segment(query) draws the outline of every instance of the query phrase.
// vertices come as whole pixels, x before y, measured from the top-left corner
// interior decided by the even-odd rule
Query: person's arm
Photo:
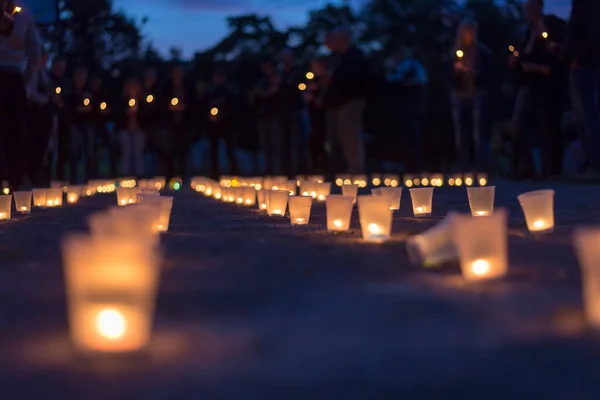
[[[25,82],[28,88],[31,81],[38,70],[41,56],[41,42],[38,30],[35,25],[35,21],[32,15],[28,14],[27,29],[25,37],[25,50],[27,61],[24,76]]]

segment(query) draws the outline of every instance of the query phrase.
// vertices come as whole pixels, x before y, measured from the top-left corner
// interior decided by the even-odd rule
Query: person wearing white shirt
[[[11,189],[17,189],[21,186],[26,172],[27,164],[26,158],[28,146],[25,124],[28,106],[27,101],[29,87],[38,67],[41,49],[41,45],[33,14],[26,6],[16,4],[14,0],[6,0],[2,12],[12,16],[14,26],[8,35],[0,34],[0,164],[0,181],[8,180]]]

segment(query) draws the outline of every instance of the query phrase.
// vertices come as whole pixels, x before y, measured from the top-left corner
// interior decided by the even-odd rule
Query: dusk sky
[[[185,57],[190,56],[197,50],[203,50],[215,44],[227,34],[225,17],[233,15],[240,15],[254,12],[263,15],[270,15],[276,27],[281,28],[306,22],[309,10],[317,8],[327,3],[343,3],[344,0],[190,0],[114,0],[116,7],[137,18],[148,17],[149,21],[145,27],[144,33],[155,44],[159,51],[166,54],[173,45],[182,49]],[[564,16],[568,16],[571,0],[547,0],[547,12],[552,12]],[[368,0],[350,0],[350,4],[357,6]]]

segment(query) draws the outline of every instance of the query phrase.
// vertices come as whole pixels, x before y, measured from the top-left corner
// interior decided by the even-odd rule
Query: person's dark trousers
[[[75,159],[75,169],[81,152],[85,157],[85,176],[82,178],[85,183],[88,179],[97,177],[97,168],[96,143],[95,133],[92,125],[84,122],[73,124],[72,133],[72,154],[69,156]]]
[[[107,128],[105,122],[97,122],[94,126],[94,130],[95,136],[98,140],[95,144],[103,146],[107,154],[109,167],[109,178],[117,178],[117,162],[119,150],[118,149],[118,145],[114,139],[112,134]],[[96,161],[98,164],[99,156],[99,147],[95,147]]]
[[[404,171],[411,173],[422,173],[423,159],[422,148],[421,125],[424,113],[426,108],[425,101],[425,88],[421,87],[411,87],[405,89],[404,97],[400,101],[401,109],[396,111],[401,120],[398,125],[402,130],[399,134],[403,135],[403,155]]]
[[[53,113],[50,107],[31,106],[28,122],[28,129],[30,141],[30,152],[28,173],[32,186],[38,188],[48,187],[50,182],[50,160],[47,150],[53,127]]]
[[[541,108],[540,112],[541,116],[541,135],[542,176],[547,178],[561,175],[563,162],[564,150],[564,143],[561,126],[564,109],[562,100],[564,97],[560,90],[553,88],[548,88],[544,90],[541,90],[537,96]]]
[[[593,172],[600,173],[600,108],[598,94],[600,82],[600,68],[595,67],[593,68],[575,68],[570,71],[570,91],[572,107],[578,121],[583,129],[582,142],[587,160]]]
[[[487,109],[488,105],[487,92],[483,91],[479,91],[471,98],[464,98],[459,96],[455,93],[452,94],[452,108],[455,138],[456,160],[458,167],[463,171],[473,170],[473,169],[481,171],[485,169],[485,143],[487,139],[486,131],[487,129]]]
[[[185,126],[181,124],[174,124],[172,130],[172,135],[170,139],[170,149],[167,161],[167,181],[175,177],[179,177],[184,178],[187,172],[187,159],[189,147],[189,142]]]
[[[316,173],[325,173],[328,167],[328,157],[325,149],[326,135],[326,118],[324,110],[323,112],[311,114],[310,119],[311,124],[310,128],[309,147],[312,171]]]
[[[77,181],[77,161],[75,136],[72,131],[72,125],[67,116],[63,114],[58,116],[58,133],[57,158],[56,179],[68,182],[75,185]],[[69,168],[69,173],[67,176],[67,164]]]
[[[17,72],[0,70],[0,181],[8,180],[11,189],[18,190],[22,185],[28,163],[27,156],[29,149],[29,144],[27,138],[26,120],[28,109],[27,98],[22,75]]]
[[[292,110],[287,112],[282,121],[283,123],[284,141],[283,145],[284,153],[284,170],[288,176],[292,177],[295,176],[304,169],[305,155],[304,156],[303,130],[302,110]]]
[[[283,145],[281,130],[281,118],[274,116],[268,117],[258,117],[258,129],[260,144],[265,160],[265,171],[267,175],[279,175],[282,173]]]
[[[210,143],[210,153],[212,169],[212,177],[216,180],[218,180],[220,175],[219,156],[219,148],[220,140],[223,139],[226,148],[226,152],[230,168],[230,175],[237,175],[238,171],[238,166],[235,154],[234,131],[233,133],[232,124],[228,121],[214,121],[209,124],[208,132]]]

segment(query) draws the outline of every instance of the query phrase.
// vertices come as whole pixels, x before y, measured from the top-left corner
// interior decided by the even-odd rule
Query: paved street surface
[[[77,206],[35,211],[31,215],[0,223],[0,399],[451,399],[600,399],[600,339],[586,330],[582,317],[579,269],[572,249],[571,232],[576,225],[600,223],[600,186],[501,182],[496,187],[496,206],[510,209],[509,245],[510,275],[501,282],[465,284],[456,265],[432,272],[410,265],[404,249],[404,239],[437,223],[449,210],[469,211],[465,188],[437,188],[434,195],[434,218],[412,219],[409,192],[403,193],[401,210],[394,217],[393,240],[383,245],[361,243],[356,209],[352,223],[353,233],[334,236],[325,231],[325,204],[314,205],[310,226],[293,229],[285,218],[272,218],[237,206],[220,203],[187,190],[176,193],[170,231],[162,240],[166,256],[157,307],[155,335],[146,357],[86,361],[73,354],[68,339],[65,300],[59,242],[65,232],[85,230],[85,216],[116,203],[114,194],[85,199]],[[556,189],[556,233],[540,240],[529,237],[516,196],[521,192],[549,187]]]

